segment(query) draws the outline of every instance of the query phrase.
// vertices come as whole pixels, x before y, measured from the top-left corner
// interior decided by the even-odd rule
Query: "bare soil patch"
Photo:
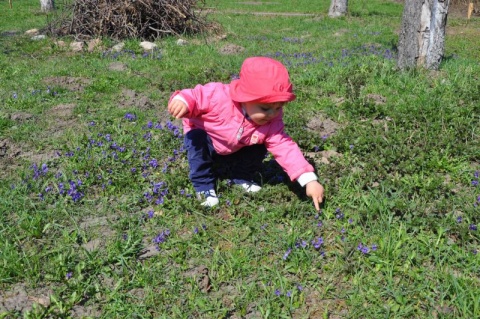
[[[34,119],[34,115],[30,113],[24,112],[15,112],[10,115],[10,119],[16,122],[26,122],[26,121]]]
[[[7,312],[24,312],[28,310],[31,310],[34,304],[39,304],[47,307],[50,303],[50,297],[53,293],[52,289],[48,287],[44,287],[33,289],[28,288],[26,284],[22,283],[15,284],[10,290],[4,291],[0,291],[0,313]]]
[[[237,54],[244,51],[245,49],[244,47],[233,44],[226,44],[226,45],[219,49],[219,53],[220,53],[223,55],[232,55]]]
[[[69,118],[73,116],[74,109],[76,106],[76,104],[71,103],[69,104],[62,104],[55,106],[46,112],[47,114],[48,115],[54,117]]]
[[[311,131],[318,134],[322,137],[330,136],[336,132],[340,127],[340,125],[324,115],[323,113],[312,114],[310,121],[307,124],[307,128]]]
[[[0,140],[0,178],[4,178],[8,176],[13,171],[17,169],[21,166],[17,158],[22,152],[22,149],[11,140],[7,138]]]
[[[138,93],[134,90],[127,89],[123,89],[119,100],[117,105],[120,109],[131,108],[135,108],[144,111],[152,109],[155,107],[154,105],[147,96]]]
[[[60,77],[49,77],[44,79],[43,81],[48,85],[52,85],[57,86],[68,89],[68,90],[76,92],[83,92],[85,88],[86,87],[92,83],[92,80],[86,78],[78,77],[58,76]]]
[[[114,71],[123,71],[127,70],[127,66],[123,63],[119,62],[113,62],[108,66],[109,70]]]

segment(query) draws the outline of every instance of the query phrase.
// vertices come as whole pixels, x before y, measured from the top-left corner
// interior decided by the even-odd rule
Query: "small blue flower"
[[[311,242],[313,246],[316,250],[320,249],[322,245],[324,242],[323,238],[321,237],[317,238],[316,240],[312,240],[312,242]]]
[[[131,113],[126,113],[128,114],[125,114],[124,118],[130,121],[132,121],[136,120],[136,115],[135,115]]]
[[[149,161],[149,165],[153,168],[157,168],[158,166],[158,161],[155,159],[153,159]]]
[[[477,225],[476,224],[472,224],[469,226],[469,230],[476,231],[477,231]]]
[[[341,208],[337,208],[336,211],[336,218],[339,219],[343,219],[344,215],[340,209]]]
[[[279,289],[276,289],[274,293],[275,293],[276,296],[281,296],[282,293],[281,292]]]

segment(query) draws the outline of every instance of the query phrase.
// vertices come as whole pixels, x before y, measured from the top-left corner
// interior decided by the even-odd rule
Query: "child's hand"
[[[173,99],[168,106],[168,110],[171,115],[176,118],[181,118],[187,114],[188,112],[188,107],[184,102],[177,99]]]
[[[316,210],[319,211],[320,209],[320,204],[323,200],[324,190],[323,186],[318,182],[316,181],[312,181],[306,184],[306,192],[307,196],[311,197],[313,200]]]

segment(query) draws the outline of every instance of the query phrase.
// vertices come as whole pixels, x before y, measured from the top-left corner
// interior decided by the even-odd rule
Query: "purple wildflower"
[[[275,293],[276,296],[281,296],[282,293],[281,292],[279,289],[276,289],[274,293]]]
[[[316,250],[320,249],[322,245],[324,242],[323,238],[322,237],[318,237],[316,240],[312,240],[312,242],[311,242],[313,246]]]
[[[469,226],[469,230],[473,231],[477,231],[477,225],[476,224],[472,224]]]
[[[358,250],[364,254],[368,254],[370,250],[368,246],[365,246],[361,243],[359,243],[357,247],[357,251]]]
[[[160,250],[160,245],[166,242],[167,238],[170,234],[170,232],[167,228],[165,231],[163,231],[156,236],[154,237],[153,242],[154,243],[157,245],[157,249]]]
[[[73,274],[72,272],[67,272],[65,278],[68,280],[72,278]]]
[[[157,168],[158,166],[158,161],[155,159],[151,159],[149,163],[152,168]]]
[[[136,115],[135,115],[131,113],[126,113],[128,114],[125,114],[124,118],[130,121],[135,121],[136,119]]]
[[[460,215],[459,217],[457,217],[456,221],[458,222],[456,223],[461,223],[463,219],[462,218]]]

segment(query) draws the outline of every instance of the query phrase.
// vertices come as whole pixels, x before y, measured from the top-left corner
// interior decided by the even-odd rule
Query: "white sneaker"
[[[197,192],[197,198],[200,200],[204,198],[206,200],[202,202],[201,205],[207,207],[213,207],[219,204],[219,199],[216,194],[215,190],[211,189],[211,190],[199,192]]]
[[[251,182],[244,182],[246,183],[239,184],[246,192],[250,193],[254,193],[258,192],[263,188],[260,186],[255,183]]]

